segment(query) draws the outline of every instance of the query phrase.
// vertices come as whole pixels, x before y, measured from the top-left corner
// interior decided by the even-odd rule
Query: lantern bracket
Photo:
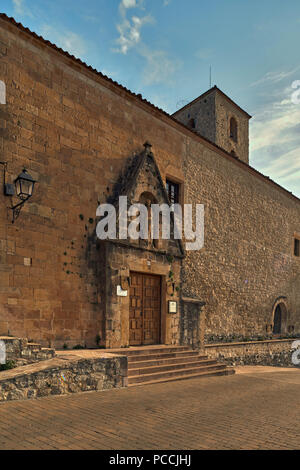
[[[28,196],[28,198],[23,200],[19,203],[15,205],[10,207],[10,208],[13,212],[13,216],[12,223],[18,218],[22,208],[24,204],[29,198]]]
[[[10,209],[13,211],[13,215],[12,224],[18,218],[20,213],[23,206],[28,200],[32,195],[33,189],[36,182],[27,172],[25,168],[22,173],[17,177],[15,181],[15,185],[10,183],[6,183],[7,162],[0,161],[0,164],[3,165],[3,170],[4,190],[4,194],[11,197],[11,205]],[[21,189],[18,193],[18,188],[16,192],[15,189],[16,182],[22,180],[20,179],[28,181],[33,185],[29,193],[30,194],[22,193]],[[14,205],[13,206],[13,201],[12,197],[17,193],[17,197],[22,201]]]

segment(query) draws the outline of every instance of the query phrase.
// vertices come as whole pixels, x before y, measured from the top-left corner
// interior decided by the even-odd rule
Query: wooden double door
[[[132,272],[130,274],[131,281],[130,286],[130,301],[129,324],[129,339],[130,345],[143,345],[160,344],[161,312],[161,276]]]

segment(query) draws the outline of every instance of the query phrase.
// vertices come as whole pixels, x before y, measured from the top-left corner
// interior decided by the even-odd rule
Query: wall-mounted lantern
[[[16,178],[15,183],[16,194],[22,201],[26,201],[32,196],[34,188],[35,181],[29,173],[28,173],[26,169],[23,169],[22,173]]]
[[[10,209],[13,211],[13,215],[12,224],[17,219],[23,206],[33,194],[34,188],[36,182],[30,174],[24,169],[15,180],[14,184],[6,183],[6,176],[7,162],[0,162],[4,167],[4,194],[12,198],[15,194],[20,200],[17,204],[13,204],[13,200],[11,200],[11,205]]]

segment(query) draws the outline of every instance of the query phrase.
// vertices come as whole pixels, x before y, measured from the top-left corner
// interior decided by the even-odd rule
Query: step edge
[[[177,351],[179,352],[169,352],[157,354],[147,354],[135,355],[137,356],[131,355],[127,356],[128,358],[137,357],[141,357],[145,356],[146,357],[157,356],[157,355],[161,356],[173,354],[183,354],[188,353],[195,356],[195,355],[199,353],[196,351],[191,353],[190,351],[185,351],[181,352]]]
[[[166,371],[156,372],[149,374],[142,374],[134,376],[132,376],[128,375],[128,380],[133,379],[137,377],[144,377],[156,375],[163,374],[170,372],[174,372],[174,374],[179,372],[188,372],[189,370],[200,369],[201,369],[201,367],[197,368],[195,368],[191,367],[193,368],[188,368],[180,369],[172,371]],[[208,368],[214,370],[227,370],[227,366],[222,364],[219,364],[215,365],[205,366],[205,368]]]
[[[206,356],[198,356],[194,355],[192,356],[185,356],[181,358],[182,357],[159,358],[155,359],[151,359],[143,361],[130,361],[129,364],[132,365],[137,365],[143,363],[148,363],[158,361],[166,361],[179,360],[177,361],[192,359],[202,360],[205,361],[215,361],[215,359],[209,358],[204,357]]]
[[[187,362],[183,362],[172,364],[165,364],[151,365],[139,367],[128,367],[128,371],[133,370],[145,369],[149,368],[160,367],[171,367],[188,365],[192,365],[196,364],[201,365],[219,365],[221,364],[217,362],[212,360],[213,361],[207,361],[205,360],[203,361],[199,360],[201,361]]]
[[[215,371],[204,371],[203,373],[195,374],[191,374],[186,376],[172,377],[166,378],[159,380],[148,381],[128,384],[128,387],[147,385],[172,381],[181,380],[186,380],[190,378],[204,377],[207,376],[225,376],[234,375],[235,371],[230,373],[229,375],[226,370],[225,368],[225,370]]]

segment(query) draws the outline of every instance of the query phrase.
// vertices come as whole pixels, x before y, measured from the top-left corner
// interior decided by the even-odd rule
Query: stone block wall
[[[300,232],[300,201],[236,159],[231,157],[146,102],[39,40],[1,17],[0,22],[0,79],[6,84],[7,104],[0,107],[0,146],[3,160],[7,162],[6,182],[11,183],[25,166],[38,182],[33,197],[24,207],[16,224],[11,223],[10,198],[0,194],[0,334],[28,337],[47,346],[62,347],[65,342],[71,347],[76,344],[95,346],[97,337],[105,331],[106,288],[101,280],[106,264],[104,253],[98,250],[95,238],[95,217],[98,204],[107,200],[129,159],[140,153],[146,140],[150,141],[162,177],[182,181],[184,202],[205,205],[205,246],[200,252],[188,252],[181,279],[182,295],[206,301],[207,335],[265,334],[267,325],[272,323],[272,308],[279,297],[285,297],[288,310],[288,325],[300,333],[300,259],[293,256],[293,235]],[[179,335],[179,318],[173,323]],[[139,265],[148,261],[146,255]]]
[[[76,357],[76,355],[61,355],[58,357],[50,360],[43,363],[20,367],[12,370],[0,372],[0,401],[38,398],[47,396],[74,393],[85,391],[98,391],[127,386],[127,356],[121,356],[107,355],[106,357],[92,358]]]
[[[150,112],[147,104],[108,81],[72,60],[0,18],[0,44],[1,48],[0,79],[6,84],[7,104],[0,107],[0,137],[1,159],[7,162],[6,180],[11,184],[25,166],[38,182],[32,199],[24,207],[15,225],[11,223],[10,198],[1,195],[0,216],[2,222],[0,229],[0,334],[29,337],[47,346],[62,347],[65,342],[71,347],[79,343],[91,347],[95,346],[97,335],[102,337],[105,326],[105,287],[102,281],[103,253],[97,249],[95,232],[97,207],[110,196],[129,159],[140,153],[146,140],[154,143],[154,151],[161,174],[182,178],[182,164],[181,157],[184,144],[182,137],[175,128],[169,134],[166,115],[163,121]]]
[[[241,110],[223,96],[220,92],[216,92],[215,97],[215,103],[216,109],[215,113],[216,119],[216,138],[215,143],[226,151],[231,153],[233,150],[236,157],[249,164],[249,117]],[[237,141],[234,141],[230,136],[230,119],[235,118],[237,125]]]
[[[121,276],[129,278],[131,271],[153,274],[161,276],[161,296],[162,300],[161,309],[161,343],[166,344],[179,344],[180,340],[180,333],[179,324],[181,313],[180,300],[180,292],[175,289],[173,293],[168,292],[168,286],[169,274],[172,269],[176,286],[180,287],[180,280],[181,258],[176,258],[170,263],[165,253],[155,253],[149,250],[146,254],[141,250],[115,243],[105,243],[106,255],[106,324],[105,347],[112,348],[121,346],[125,347],[129,347],[129,295],[122,297],[117,295],[117,286],[121,281]],[[167,304],[169,300],[176,301],[178,306],[177,313],[173,314],[168,313],[167,308]]]
[[[242,365],[260,365],[271,366],[294,367],[292,360],[292,355],[293,351],[291,347],[294,340],[271,340],[269,341],[256,341],[240,343],[215,344],[207,345],[206,344],[205,351],[209,358],[213,358],[226,363],[231,366]]]
[[[174,113],[174,117],[181,122],[220,147],[229,153],[234,152],[235,156],[244,162],[249,163],[249,116],[229,99],[218,89],[214,87],[209,92],[205,93],[194,101],[187,105],[181,110]],[[237,142],[230,137],[230,118],[234,118],[237,124]]]
[[[0,336],[0,341],[5,344],[6,362],[10,361],[14,362],[16,366],[20,366],[40,361],[47,360],[55,356],[55,350],[51,348],[42,348],[40,344],[36,343],[31,343],[25,338],[8,337]]]
[[[258,174],[254,174],[244,163],[237,161],[234,165],[230,159],[220,158],[216,153],[204,148],[200,149],[196,143],[189,141],[186,154],[185,171],[185,179],[194,183],[185,187],[185,198],[191,203],[204,203],[204,246],[200,251],[187,252],[183,265],[183,296],[199,298],[205,302],[206,326],[206,336],[215,336],[216,341],[219,336],[228,337],[233,334],[245,337],[264,336],[270,333],[270,327],[274,320],[274,306],[280,297],[285,302],[288,313],[285,333],[300,333],[300,258],[294,256],[293,247],[294,234],[300,231],[300,210],[299,201],[273,184],[269,184]]]
[[[187,298],[183,297],[181,301],[180,334],[180,344],[189,346],[195,349],[202,350],[204,347],[205,321],[205,316],[203,310],[204,303],[197,299]]]
[[[174,113],[174,116],[178,121],[191,128],[204,137],[208,139],[212,142],[216,142],[216,96],[215,98],[216,93],[217,92],[213,91],[202,98],[197,99],[193,102],[187,105],[181,110]],[[194,128],[190,127],[192,122],[195,126]]]

